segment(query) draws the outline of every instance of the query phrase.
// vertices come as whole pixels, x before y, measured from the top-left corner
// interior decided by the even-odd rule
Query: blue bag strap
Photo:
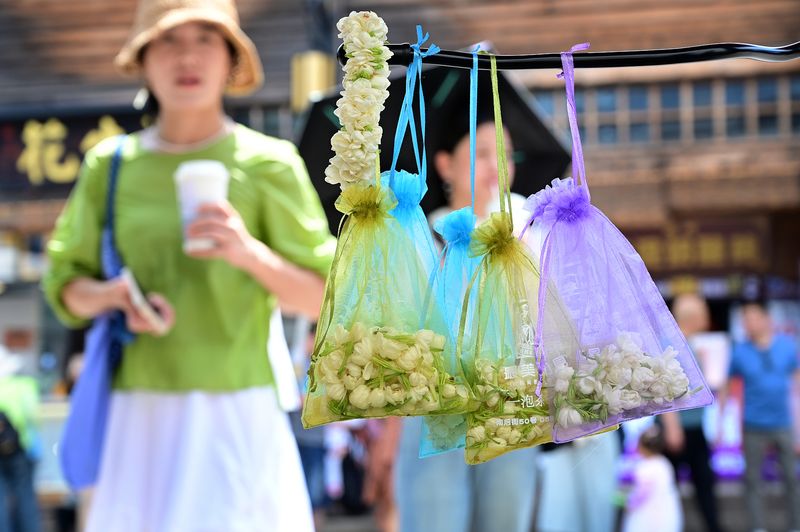
[[[106,202],[106,211],[101,240],[101,260],[104,277],[110,279],[119,276],[124,264],[115,243],[114,229],[115,225],[115,202],[119,172],[126,135],[119,135],[118,142],[110,164]],[[122,355],[122,345],[128,343],[133,340],[134,336],[127,328],[125,316],[122,312],[117,310],[111,314],[111,325],[112,343],[109,354],[114,368],[119,362]]]
[[[106,201],[105,217],[101,245],[101,261],[104,275],[107,280],[119,275],[124,265],[116,246],[114,231],[115,221],[115,202],[119,170],[121,163],[123,148],[127,135],[119,135],[118,142],[110,164]]]

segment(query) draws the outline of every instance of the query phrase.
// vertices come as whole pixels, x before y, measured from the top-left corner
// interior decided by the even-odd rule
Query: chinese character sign
[[[86,152],[104,139],[138,129],[142,118],[137,114],[130,113],[117,116],[110,115],[74,117],[45,117],[16,121],[0,122],[3,146],[0,152],[0,198],[4,201],[65,197],[78,176],[82,159]]]

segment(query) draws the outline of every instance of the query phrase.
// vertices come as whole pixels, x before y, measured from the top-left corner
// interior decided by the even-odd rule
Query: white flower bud
[[[658,399],[659,405],[668,395],[669,390],[666,383],[659,380],[655,380],[650,386],[649,393],[653,396],[654,400]]]
[[[353,390],[362,383],[362,380],[358,377],[348,374],[346,374],[341,377],[341,382],[347,390]]]
[[[582,420],[580,413],[576,410],[570,407],[565,406],[560,409],[558,413],[557,418],[558,424],[562,427],[567,428],[581,424]]]
[[[344,354],[341,350],[336,350],[320,358],[319,362],[325,372],[330,373],[337,373],[341,367],[343,362]]]
[[[337,324],[332,335],[333,341],[336,345],[341,346],[349,342],[350,338],[349,332],[340,324]]]
[[[634,391],[641,392],[648,388],[655,378],[655,374],[650,368],[641,366],[633,369],[630,386]]]
[[[503,405],[503,414],[509,415],[514,414],[518,411],[518,407],[517,407],[516,403],[515,403],[511,401],[505,401]]]
[[[387,402],[393,405],[399,404],[406,400],[407,395],[405,391],[398,385],[393,385],[393,387],[388,390],[386,394]]]
[[[500,397],[498,393],[494,392],[486,399],[486,403],[487,407],[492,408],[493,408],[499,403]]]
[[[555,368],[554,376],[556,380],[554,387],[556,392],[567,392],[571,380],[574,373],[574,369],[571,366],[566,365]]]
[[[512,431],[512,427],[508,426],[502,426],[497,429],[496,434],[499,437],[506,438],[510,435]]]
[[[429,394],[429,390],[427,386],[419,386],[411,389],[408,395],[411,397],[412,401],[417,402],[421,401]]]
[[[577,382],[577,386],[580,393],[584,395],[589,395],[595,392],[597,382],[592,376],[586,376],[580,378]]]
[[[362,370],[360,366],[355,364],[349,361],[345,370],[346,374],[350,375],[357,378],[361,378]]]
[[[341,401],[345,397],[346,391],[345,386],[340,383],[336,384],[326,384],[325,388],[327,397],[335,401]]]
[[[425,329],[421,329],[414,335],[416,341],[421,342],[429,346],[432,344],[436,336],[435,332],[431,330]]]
[[[640,395],[636,391],[628,390],[622,390],[620,396],[621,407],[624,411],[631,410],[637,408],[642,405],[642,401]]]
[[[387,401],[385,393],[383,389],[378,388],[371,391],[369,397],[369,403],[371,407],[377,408],[381,408],[387,405]]]
[[[406,348],[405,344],[397,341],[386,338],[381,335],[380,338],[380,343],[379,354],[383,357],[389,360],[395,360],[401,356],[405,352]]]
[[[681,373],[676,375],[672,375],[668,385],[670,397],[671,400],[677,397],[682,395],[688,391],[689,385],[689,381],[687,376],[681,370]]]
[[[369,407],[370,390],[365,384],[358,385],[350,394],[349,399],[350,403],[355,407],[361,409],[365,409]]]
[[[352,325],[351,332],[351,337],[354,342],[357,342],[369,334],[367,327],[361,322],[357,322]]]
[[[477,426],[470,428],[467,432],[467,438],[474,443],[482,442],[486,437],[486,430],[484,426]]]
[[[372,361],[370,361],[363,367],[361,376],[363,380],[367,381],[371,379],[377,375],[377,371]]]
[[[609,370],[606,380],[610,385],[618,387],[624,387],[631,383],[632,377],[632,371],[629,367],[617,366]]]
[[[444,350],[446,343],[446,338],[442,335],[436,334],[433,339],[430,345],[431,350],[435,350],[439,351]]]
[[[409,381],[412,387],[421,387],[423,386],[427,388],[427,384],[428,382],[426,377],[422,374],[418,372],[412,372],[409,376]]]
[[[621,391],[619,388],[613,388],[608,385],[604,385],[603,390],[603,399],[608,407],[609,414],[616,415],[621,413],[623,409]]]
[[[397,360],[397,364],[403,369],[407,371],[413,370],[417,365],[421,357],[420,351],[418,350],[416,346],[412,346],[405,351]]]

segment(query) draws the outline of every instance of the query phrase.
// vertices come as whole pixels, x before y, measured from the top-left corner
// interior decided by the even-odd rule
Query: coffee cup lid
[[[190,178],[204,178],[208,177],[215,178],[222,176],[227,176],[228,172],[225,166],[222,162],[215,160],[192,160],[181,163],[175,173],[175,179],[181,181]]]

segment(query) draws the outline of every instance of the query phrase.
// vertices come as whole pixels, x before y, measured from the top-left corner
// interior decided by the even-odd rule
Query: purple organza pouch
[[[545,382],[552,408],[554,441],[563,442],[594,433],[624,421],[669,411],[695,408],[711,404],[713,397],[683,336],[639,255],[626,238],[604,214],[590,202],[575,111],[573,52],[589,46],[579,45],[562,55],[567,92],[568,111],[573,142],[573,173],[575,178],[557,179],[549,186],[529,198],[526,206],[544,236],[541,253],[541,286],[554,286],[561,309],[547,308],[556,300],[539,298],[539,314],[565,310],[573,322],[580,347],[574,352],[554,352],[548,342],[536,342],[546,358]]]

